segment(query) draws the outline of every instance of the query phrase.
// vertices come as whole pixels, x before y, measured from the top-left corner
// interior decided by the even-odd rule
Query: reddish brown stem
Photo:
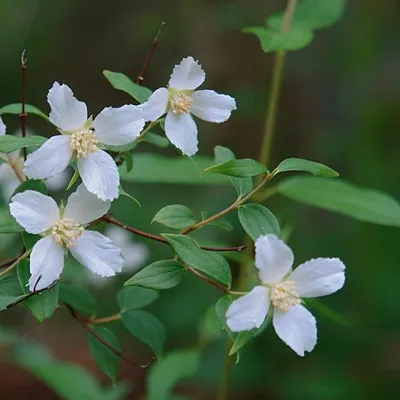
[[[229,288],[226,287],[203,275],[193,268],[188,265],[186,265],[189,271],[198,277],[202,280],[212,285],[225,293],[229,293],[230,292]]]
[[[143,83],[144,79],[144,75],[149,65],[150,61],[157,46],[159,42],[159,38],[162,31],[165,25],[165,22],[161,22],[161,23],[157,32],[156,36],[155,36],[150,49],[147,55],[143,65],[137,78],[136,84],[140,85]]]
[[[21,128],[21,133],[24,138],[26,135],[27,121],[27,115],[25,107],[26,101],[26,78],[27,64],[27,60],[25,56],[26,50],[23,50],[22,54],[21,55],[21,70],[22,76],[21,99],[21,105],[22,103],[21,110],[20,118]],[[27,156],[27,152],[26,147],[23,147],[23,152],[24,160],[26,161]]]

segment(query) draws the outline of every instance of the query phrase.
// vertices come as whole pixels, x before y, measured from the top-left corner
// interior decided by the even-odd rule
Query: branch
[[[84,328],[100,342],[115,354],[122,359],[128,363],[132,365],[141,369],[147,369],[151,365],[155,358],[153,356],[149,363],[142,365],[128,358],[121,352],[104,339],[98,334],[95,331],[70,305],[64,304],[74,319],[78,321]]]
[[[28,250],[20,256],[15,259],[10,266],[9,266],[1,272],[0,273],[0,277],[1,277],[5,275],[10,271],[15,268],[22,259],[24,259],[29,256],[32,250],[33,249],[30,249]]]
[[[159,42],[159,38],[162,31],[165,25],[165,22],[161,22],[157,33],[154,39],[150,49],[147,55],[143,65],[138,76],[136,83],[139,85],[143,84],[144,79],[144,75],[147,69],[154,52]]]
[[[21,127],[21,131],[22,137],[26,137],[26,130],[27,124],[26,120],[27,118],[27,114],[25,109],[26,99],[26,76],[27,64],[27,60],[25,56],[26,52],[25,48],[22,52],[21,57],[21,68],[22,78],[21,97],[21,101],[22,107],[20,117]],[[26,162],[27,156],[27,152],[26,147],[23,148],[23,153],[24,159]]]
[[[151,234],[147,232],[137,229],[125,224],[122,222],[114,218],[111,215],[107,214],[101,218],[93,222],[96,223],[103,221],[118,226],[132,233],[146,238],[152,240],[167,244],[169,245],[169,242],[164,238],[160,236]],[[235,251],[242,252],[246,247],[242,245],[237,247],[219,247],[201,246],[201,249],[209,251],[225,252],[230,251]]]

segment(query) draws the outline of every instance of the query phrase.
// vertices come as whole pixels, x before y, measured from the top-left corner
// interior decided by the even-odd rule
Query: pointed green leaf
[[[49,319],[53,315],[55,311],[58,306],[59,294],[59,286],[57,283],[56,285],[47,290],[36,294],[26,299],[23,304],[29,309],[36,320],[41,323],[46,319]]]
[[[295,158],[291,158],[283,160],[276,169],[277,173],[283,172],[296,171],[301,171],[308,172],[316,176],[328,178],[329,177],[337,177],[340,175],[336,171],[322,164],[316,162],[303,159]]]
[[[125,191],[122,187],[123,186],[119,186],[119,196],[123,196],[128,198],[134,202],[137,206],[141,207],[141,205],[139,201],[134,197]]]
[[[120,312],[123,313],[133,310],[142,308],[154,302],[158,297],[158,292],[152,289],[139,287],[125,287],[120,290],[117,295],[117,301],[120,308]]]
[[[5,153],[6,154],[25,147],[38,147],[44,144],[48,139],[44,137],[40,136],[33,136],[25,137],[10,135],[0,136],[0,152]]]
[[[163,208],[157,212],[152,221],[153,222],[157,222],[170,228],[177,230],[186,228],[196,223],[196,219],[193,214],[193,213],[188,207],[181,205],[170,205]]]
[[[242,178],[255,176],[261,174],[268,173],[268,169],[261,164],[257,161],[252,159],[242,159],[238,160],[232,159],[222,163],[214,165],[205,169],[206,172],[209,172]]]
[[[23,232],[24,230],[11,216],[5,220],[2,221],[0,227],[0,234],[10,234]]]
[[[22,111],[22,104],[20,103],[14,103],[12,104],[6,105],[0,108],[0,114],[7,114],[20,115]],[[25,104],[25,112],[28,114],[36,115],[46,120],[47,121],[49,121],[49,117],[38,108],[34,106],[29,104]]]
[[[59,295],[61,300],[77,310],[83,314],[88,315],[92,315],[96,313],[97,305],[96,301],[88,291],[80,287],[74,286],[68,284],[61,283],[59,286]]]

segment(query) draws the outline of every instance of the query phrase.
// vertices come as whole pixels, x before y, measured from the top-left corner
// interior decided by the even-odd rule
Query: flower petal
[[[4,136],[6,133],[6,127],[2,119],[1,118],[0,116],[0,136]]]
[[[255,244],[256,254],[256,258],[255,262],[256,266],[259,270],[259,277],[264,283],[271,284],[279,282],[290,270],[293,264],[294,258],[292,250],[281,240],[275,235],[270,234],[258,238]]]
[[[227,95],[219,94],[212,90],[201,90],[199,91],[195,91],[192,95],[193,104],[190,112],[197,117],[208,122],[221,123],[229,119],[232,111],[237,109],[235,99]]]
[[[145,122],[142,109],[136,106],[130,105],[124,105],[124,106],[117,108],[108,107],[103,109],[93,122],[93,126],[95,130],[95,135],[99,142],[103,144],[115,146],[124,145],[133,142],[140,134],[145,124]]]
[[[118,169],[115,162],[109,154],[102,150],[98,150],[93,153],[89,153],[87,158],[82,158],[78,160],[78,169],[83,183],[86,187],[88,191],[94,194],[102,200],[104,201],[109,200],[113,200],[118,197],[119,177]]]
[[[305,351],[311,352],[315,346],[317,341],[317,332],[316,321],[314,317],[307,309],[300,305],[289,307],[288,311],[282,311],[277,308],[274,309],[273,320],[273,325],[276,332],[279,337],[283,341],[299,355],[304,356]]]
[[[104,277],[114,276],[116,273],[121,271],[124,261],[122,257],[120,249],[115,246],[110,239],[98,232],[92,231],[84,231],[80,237],[75,241],[76,245],[69,248],[70,252],[77,261],[92,271],[92,272]]]
[[[233,302],[226,312],[227,324],[229,328],[232,332],[247,331],[255,328],[259,328],[263,323],[267,315],[270,304],[269,289],[261,286],[255,286],[253,290]]]
[[[66,187],[72,175],[70,173],[69,169],[66,169],[54,176],[46,179],[46,184],[49,190],[52,191],[58,191]]]
[[[300,297],[317,297],[331,294],[337,291],[343,287],[345,280],[345,266],[341,260],[337,258],[316,258],[308,261],[300,265],[293,271],[288,279],[295,281],[297,291]]]
[[[66,169],[72,157],[73,152],[70,146],[70,136],[66,135],[59,135],[52,137],[43,144],[39,149],[28,155],[28,157],[25,163],[24,172],[29,178],[38,179],[45,179],[56,175]]]
[[[111,205],[111,201],[102,201],[95,195],[89,192],[82,183],[73,194],[68,199],[64,215],[67,218],[71,218],[73,221],[83,225],[87,224],[102,216],[107,213]]]
[[[33,248],[30,257],[30,268],[31,276],[29,280],[29,288],[31,292],[47,288],[59,278],[64,268],[64,251],[62,246],[55,241],[52,235],[50,235],[39,240]]]
[[[202,69],[198,62],[194,60],[190,55],[189,57],[183,58],[180,64],[175,66],[171,75],[169,82],[169,86],[174,89],[181,90],[193,90],[200,86],[204,82],[205,78],[205,73]]]
[[[143,113],[143,118],[147,121],[155,121],[167,112],[169,93],[166,88],[160,88],[154,91],[147,101],[139,106],[138,107],[142,109]]]
[[[170,141],[173,144],[185,154],[191,156],[195,154],[198,150],[198,142],[197,133],[198,135],[197,127],[193,119],[189,113],[181,114],[175,114],[172,112],[168,112],[165,123],[165,132],[167,137]]]
[[[28,190],[17,194],[11,199],[10,208],[10,213],[16,220],[28,233],[37,234],[43,233],[52,227],[60,218],[58,206],[52,198],[36,191]]]
[[[78,129],[84,125],[88,117],[87,112],[87,107],[85,103],[77,100],[72,91],[67,85],[63,84],[61,85],[56,81],[48,93],[47,99],[51,109],[49,117],[50,120],[54,125],[62,130],[70,132]]]

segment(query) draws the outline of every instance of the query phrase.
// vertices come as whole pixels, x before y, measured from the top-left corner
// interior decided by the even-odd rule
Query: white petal
[[[11,199],[10,208],[11,214],[16,220],[28,233],[37,234],[43,233],[52,227],[60,218],[58,206],[53,199],[36,191],[28,190],[17,194]]]
[[[269,289],[261,286],[255,286],[253,290],[233,302],[228,309],[226,315],[228,328],[233,332],[246,331],[260,327],[263,323],[267,315],[270,306]]]
[[[64,264],[64,251],[62,246],[55,241],[52,235],[50,235],[38,241],[33,248],[30,257],[30,268],[31,276],[29,280],[29,287],[31,292],[46,288],[59,278],[63,270]]]
[[[256,258],[255,262],[256,266],[259,270],[259,277],[264,283],[271,284],[279,282],[290,270],[293,264],[294,256],[290,248],[281,240],[276,236],[271,234],[259,237],[255,244],[256,254]]]
[[[146,102],[139,106],[143,111],[143,116],[146,121],[154,121],[156,120],[166,113],[168,105],[169,91],[165,88],[160,88],[155,91],[152,94]]]
[[[145,124],[145,121],[143,117],[143,111],[138,107],[131,105],[125,105],[118,108],[107,107],[96,117],[93,123],[96,138],[100,143],[113,146],[124,145],[133,142],[140,134]]]
[[[189,113],[181,114],[175,114],[172,112],[168,112],[165,123],[165,132],[167,137],[170,141],[173,144],[185,154],[191,156],[195,154],[198,150],[197,127],[193,119]]]
[[[73,194],[68,199],[64,215],[67,218],[71,218],[73,221],[83,225],[87,224],[102,216],[107,213],[111,205],[111,201],[101,201],[98,197],[87,190],[82,183]]]
[[[89,191],[97,196],[104,201],[109,200],[113,200],[118,197],[119,177],[118,169],[115,162],[109,154],[101,150],[99,150],[93,153],[89,153],[87,158],[82,158],[78,160],[78,169],[83,183]]]
[[[0,116],[0,136],[4,136],[6,133],[6,127],[2,119],[1,118]]]
[[[300,265],[293,271],[288,279],[295,281],[297,291],[300,297],[317,297],[331,294],[337,291],[343,287],[345,280],[345,266],[341,260],[336,258],[319,258],[310,260]]]
[[[273,317],[273,325],[276,332],[279,337],[282,340],[300,356],[304,356],[305,351],[311,352],[315,346],[317,341],[317,332],[316,321],[314,317],[307,309],[300,305],[290,307],[287,312],[284,312],[275,307]]]
[[[208,122],[221,123],[229,119],[231,112],[237,109],[235,99],[227,95],[219,94],[212,90],[201,90],[199,91],[195,91],[192,95],[193,104],[190,112],[197,117]]]
[[[80,263],[95,273],[103,277],[114,276],[116,273],[121,271],[124,261],[121,255],[120,249],[115,246],[110,239],[98,232],[92,231],[84,231],[82,235],[76,240],[76,245],[69,248],[69,249],[74,258]]]
[[[24,172],[29,178],[40,179],[48,178],[56,175],[66,169],[72,157],[72,151],[70,145],[70,136],[66,135],[57,135],[46,141],[39,149],[28,155],[28,157],[25,163]]]
[[[61,85],[56,81],[48,93],[47,99],[51,109],[49,117],[50,120],[54,125],[62,130],[71,132],[76,130],[83,126],[88,117],[87,112],[87,107],[85,103],[77,100],[72,91],[67,85],[63,84]]]
[[[181,64],[175,66],[170,78],[169,82],[169,86],[174,89],[182,90],[193,90],[200,86],[204,82],[205,78],[205,73],[202,69],[200,65],[190,56],[181,60]]]
[[[53,191],[57,191],[62,189],[66,187],[71,177],[71,175],[69,169],[66,169],[54,176],[46,179],[46,184],[49,190]]]

